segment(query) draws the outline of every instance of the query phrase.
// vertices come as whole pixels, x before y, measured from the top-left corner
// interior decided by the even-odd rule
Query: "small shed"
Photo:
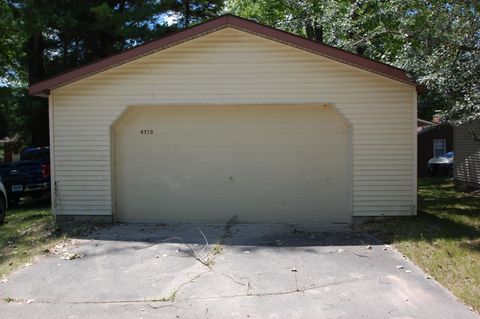
[[[23,144],[21,138],[19,134],[16,134],[12,137],[5,137],[0,140],[0,162],[9,162],[16,161],[20,159],[20,151]]]
[[[418,148],[417,155],[418,153],[417,163],[418,167],[417,169],[418,177],[427,177],[429,173],[428,168],[428,162],[431,158],[441,156],[453,150],[453,127],[447,124],[439,124],[431,123],[434,125],[422,127],[418,132]]]
[[[119,222],[194,222],[223,223],[233,219],[245,223],[346,223],[374,216],[416,215],[417,86],[403,70],[282,31],[231,15],[225,15],[30,86],[30,94],[49,98],[52,162],[53,210],[58,219],[100,219]]]
[[[479,120],[455,127],[454,132],[454,179],[458,188],[463,189],[471,189],[475,190],[480,189],[480,120]]]

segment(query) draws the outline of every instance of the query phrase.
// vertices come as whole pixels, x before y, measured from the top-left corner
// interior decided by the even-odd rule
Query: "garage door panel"
[[[210,143],[215,143],[215,140],[202,141],[196,140],[192,142],[196,145],[188,146],[169,145],[158,141],[155,143],[155,147],[147,150],[143,147],[139,145],[135,145],[135,140],[124,139],[125,142],[132,146],[125,149],[116,150],[118,157],[124,157],[131,153],[143,154],[135,159],[137,163],[147,163],[155,159],[159,165],[166,166],[173,165],[182,166],[183,164],[212,166],[237,162],[235,166],[242,166],[242,159],[249,153],[249,161],[243,165],[251,168],[251,163],[262,164],[269,167],[283,166],[288,164],[295,168],[302,164],[314,164],[321,161],[322,166],[326,166],[345,165],[347,159],[337,159],[336,154],[340,152],[344,152],[345,145],[336,145],[327,144],[320,146],[313,147],[308,145],[303,147],[299,146],[300,140],[296,144],[274,145],[268,145],[268,152],[265,152],[265,144],[261,145],[250,145],[246,143],[236,143],[232,141],[230,145],[210,145]],[[188,145],[189,141],[177,141]],[[322,153],[322,159],[318,158],[319,153]],[[284,150],[289,148],[289,154]],[[319,139],[314,142],[319,143]],[[203,147],[198,145],[203,143]]]
[[[279,171],[270,167],[250,169],[246,166],[244,170],[233,171],[230,167],[215,166],[193,167],[186,169],[165,166],[159,167],[158,171],[130,166],[117,166],[118,170],[129,170],[128,174],[118,174],[117,179],[124,180],[130,179],[129,185],[137,190],[155,195],[151,190],[155,189],[163,194],[170,192],[180,194],[202,194],[206,195],[213,192],[220,196],[224,193],[229,194],[233,191],[245,193],[254,189],[256,194],[269,194],[277,196],[286,192],[293,193],[299,192],[313,195],[320,192],[324,195],[331,193],[331,197],[337,197],[336,192],[345,186],[337,181],[337,176],[333,174],[320,174],[316,171],[297,170],[287,171]],[[163,174],[162,171],[169,171]]]
[[[162,107],[134,107],[115,129],[115,159],[117,212],[116,220],[131,222],[225,222],[237,215],[240,222],[349,222],[347,127],[331,108],[306,106],[202,106]],[[141,134],[142,129],[154,134]]]

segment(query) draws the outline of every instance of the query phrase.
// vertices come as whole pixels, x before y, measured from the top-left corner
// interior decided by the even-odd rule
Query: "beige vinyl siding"
[[[411,214],[415,203],[414,146],[415,118],[413,102],[416,94],[412,86],[286,45],[232,28],[226,28],[127,63],[52,91],[54,122],[55,179],[57,183],[57,214],[110,214],[112,193],[110,126],[131,105],[200,104],[222,105],[241,104],[311,104],[330,103],[352,124],[353,182],[353,216]]]
[[[480,120],[472,123],[459,126],[454,128],[454,149],[455,153],[454,162],[454,178],[459,181],[479,185],[480,187]]]

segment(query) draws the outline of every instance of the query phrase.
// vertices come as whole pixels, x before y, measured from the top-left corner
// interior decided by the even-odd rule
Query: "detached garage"
[[[230,15],[226,15],[30,86],[30,94],[49,98],[51,139],[52,205],[57,219],[95,219],[119,222],[191,222],[224,223],[232,219],[245,223],[349,223],[356,219],[375,216],[411,215],[416,213],[416,85],[402,70],[337,49]]]

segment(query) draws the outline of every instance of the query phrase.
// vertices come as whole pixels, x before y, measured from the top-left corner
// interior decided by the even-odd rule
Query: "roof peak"
[[[227,13],[220,16],[188,28],[168,34],[160,38],[87,64],[77,67],[31,85],[28,92],[32,95],[47,96],[51,90],[60,87],[135,59],[193,39],[226,27],[231,27],[307,51],[371,72],[381,75],[406,84],[418,87],[414,81],[410,79],[405,71],[395,67],[358,55],[281,30],[270,27],[251,20],[246,19]]]

